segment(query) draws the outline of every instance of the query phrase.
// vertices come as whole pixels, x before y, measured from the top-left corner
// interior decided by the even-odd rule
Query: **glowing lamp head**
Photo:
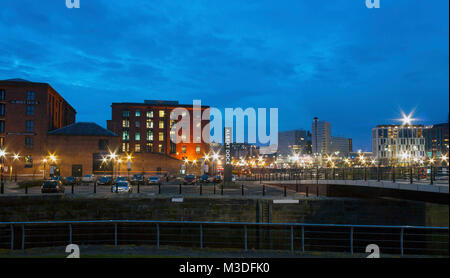
[[[21,157],[17,154],[15,154],[13,157],[14,160],[17,160]]]
[[[6,152],[4,150],[0,150],[0,157],[5,157],[6,156]]]

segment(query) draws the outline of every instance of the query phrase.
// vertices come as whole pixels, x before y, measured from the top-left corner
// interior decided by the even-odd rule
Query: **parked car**
[[[111,192],[116,193],[131,193],[132,191],[132,187],[128,181],[120,181],[115,184],[111,186]]]
[[[64,179],[60,176],[53,176],[49,178],[51,179],[49,180],[61,181]]]
[[[223,180],[221,175],[216,175],[214,179],[214,182],[217,183],[223,182],[221,181]]]
[[[64,184],[67,185],[74,185],[76,184],[76,180],[73,176],[69,176],[70,177],[66,177],[64,180]]]
[[[102,176],[99,180],[98,178],[97,185],[111,185],[112,183],[112,178],[109,176]]]
[[[123,176],[119,176],[115,178],[114,183],[117,183],[121,181],[127,181],[127,178]]]
[[[130,181],[132,183],[130,184],[137,185],[139,183],[143,183],[145,179],[144,180],[144,175],[140,174],[134,174]]]
[[[44,181],[43,185],[41,187],[41,192],[44,193],[64,193],[65,189],[64,186],[61,181],[57,180],[50,180],[48,181]]]
[[[84,177],[82,177],[81,181],[84,183],[90,183],[95,181],[95,176],[91,174],[89,174],[85,175]]]
[[[200,182],[204,183],[208,183],[210,182],[210,178],[209,175],[205,174],[204,174],[200,176]]]
[[[197,180],[195,175],[186,175],[184,178],[183,183],[185,185],[194,184],[198,181]]]
[[[157,185],[161,184],[161,180],[159,176],[150,176],[147,181],[147,184],[152,185]]]

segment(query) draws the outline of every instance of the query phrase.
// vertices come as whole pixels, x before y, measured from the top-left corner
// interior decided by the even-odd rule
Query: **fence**
[[[325,224],[287,223],[255,223],[233,222],[165,221],[103,220],[96,221],[60,221],[38,222],[0,222],[0,249],[24,249],[36,247],[64,246],[72,243],[80,245],[102,245],[106,244],[115,246],[132,244],[136,245],[171,246],[198,248],[230,248],[244,250],[284,250],[294,252],[317,251],[325,252],[364,253],[367,245],[374,244],[379,246],[381,254],[412,255],[433,255],[448,256],[448,227],[393,226]]]

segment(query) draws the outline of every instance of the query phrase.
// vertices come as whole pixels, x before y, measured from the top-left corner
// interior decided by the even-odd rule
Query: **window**
[[[27,100],[31,101],[35,100],[35,92],[32,91],[28,91],[27,94]]]
[[[146,115],[148,119],[149,118],[153,118],[153,111],[147,111]]]
[[[129,139],[129,132],[128,130],[124,130],[122,134],[122,140],[124,141],[128,141]]]
[[[163,110],[159,110],[159,117],[161,118],[165,116],[165,111]]]
[[[0,116],[5,116],[5,104],[0,104]]]
[[[33,146],[33,138],[31,137],[25,137],[25,144],[27,148],[32,148]]]
[[[27,109],[26,114],[29,115],[34,115],[34,105],[27,105]]]
[[[172,154],[176,153],[176,144],[172,142],[170,144],[170,153]]]
[[[5,121],[4,120],[0,120],[0,133],[4,133],[5,131]]]
[[[123,119],[122,127],[127,128],[129,128],[130,124],[130,121],[127,119]]]
[[[0,90],[0,100],[3,100],[1,101],[5,100],[5,90],[1,89]]]
[[[149,142],[146,144],[147,152],[153,152],[153,143]]]
[[[153,127],[153,121],[151,120],[147,120],[146,123],[146,127],[150,129],[154,128]]]
[[[158,146],[158,152],[161,153],[163,152],[163,146],[164,145],[160,144]]]
[[[124,112],[122,113],[124,118],[129,118],[130,114],[131,113],[127,110],[124,110],[126,111],[122,111]]]
[[[135,122],[136,129],[137,128],[141,127],[140,126],[140,122],[139,121]]]
[[[196,146],[196,153],[199,154],[200,154],[201,150],[201,147],[200,146]]]
[[[135,152],[140,152],[141,151],[140,144],[135,144]]]
[[[141,115],[141,114],[140,110],[136,110],[135,113],[135,117],[140,117]]]
[[[29,132],[34,132],[34,121],[28,120],[26,122],[26,131]]]
[[[164,121],[160,120],[162,121],[159,121],[159,128],[162,129],[164,128]]]
[[[187,146],[182,146],[181,148],[181,152],[184,153],[186,153],[187,148],[185,147]]]
[[[129,143],[124,142],[123,144],[122,142],[122,152],[129,152]]]
[[[32,168],[33,164],[33,161],[32,156],[26,155],[25,157],[24,155],[25,165],[24,167],[27,168]]]
[[[135,140],[138,141],[140,141],[140,132],[136,132],[135,136]]]
[[[0,137],[0,148],[3,148],[5,145],[5,138],[4,137]]]
[[[100,139],[98,143],[99,149],[100,150],[107,150],[108,148],[109,143],[108,140],[104,139]]]
[[[163,132],[159,132],[158,136],[159,140],[160,141],[164,141],[164,133]]]
[[[150,129],[148,132],[147,130],[147,141],[153,141],[153,133]]]

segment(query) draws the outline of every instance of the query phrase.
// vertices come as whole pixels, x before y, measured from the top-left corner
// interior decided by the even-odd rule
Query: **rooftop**
[[[111,131],[106,129],[95,123],[91,122],[79,122],[74,124],[58,129],[48,132],[49,135],[56,135],[77,136],[119,136]]]

